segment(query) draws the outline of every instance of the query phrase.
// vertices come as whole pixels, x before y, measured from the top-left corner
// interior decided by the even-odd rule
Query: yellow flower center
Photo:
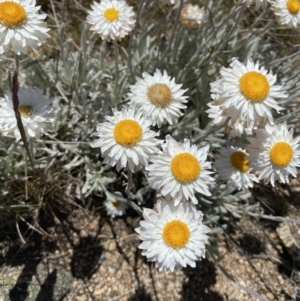
[[[112,22],[113,22],[118,19],[119,15],[119,11],[117,10],[113,7],[111,8],[106,9],[104,13],[104,17],[107,21]]]
[[[18,26],[22,24],[26,21],[27,17],[27,15],[25,9],[18,3],[10,1],[5,1],[0,3],[0,23],[7,27],[13,27]]]
[[[251,71],[246,73],[240,78],[239,83],[240,89],[242,94],[247,98],[254,102],[259,102],[263,101],[268,94],[270,89],[270,86],[268,81],[266,77],[262,74],[258,72],[254,71]]]
[[[125,119],[120,121],[115,125],[114,130],[114,137],[115,141],[123,146],[133,146],[142,139],[142,133],[143,135],[142,129],[140,125],[137,121],[129,119]]]
[[[28,105],[22,105],[18,107],[18,110],[21,115],[21,116],[26,117],[28,117],[32,115],[34,111],[32,106]]]
[[[172,96],[170,88],[165,84],[160,83],[156,83],[149,87],[147,93],[148,100],[154,105],[162,108],[168,105],[172,100]]]
[[[120,206],[121,202],[119,200],[115,199],[112,203],[112,205],[116,208],[118,208]]]
[[[248,160],[246,159],[247,155],[247,154],[241,151],[237,151],[233,153],[232,154],[230,158],[232,166],[234,167],[241,172],[245,172],[248,171],[249,167],[248,166]]]
[[[287,0],[286,4],[287,8],[291,14],[296,14],[298,13],[300,8],[300,4],[299,0]]]
[[[201,170],[201,167],[197,158],[192,155],[189,153],[180,153],[173,158],[171,162],[171,171],[173,175],[176,179],[177,180],[181,182],[186,183],[193,181],[197,178]]]
[[[180,248],[186,245],[189,240],[190,236],[190,231],[187,225],[183,222],[179,220],[174,220],[172,221],[167,223],[164,228],[163,230],[163,234],[162,234],[164,242],[168,245],[174,248]]]
[[[286,142],[278,142],[273,145],[269,152],[270,159],[273,164],[279,167],[281,167],[285,166],[290,163],[291,159],[292,161],[294,151],[290,144]]]

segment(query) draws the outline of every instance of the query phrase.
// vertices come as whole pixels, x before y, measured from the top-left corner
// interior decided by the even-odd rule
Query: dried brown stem
[[[34,167],[33,160],[29,150],[27,139],[22,121],[22,119],[19,110],[19,104],[18,91],[19,87],[18,80],[19,62],[19,58],[16,54],[15,59],[15,67],[13,72],[12,83],[12,91],[11,89],[12,95],[13,108],[14,110],[17,123],[17,126],[20,132],[22,141],[23,141],[25,149],[28,155],[31,164],[32,170]]]

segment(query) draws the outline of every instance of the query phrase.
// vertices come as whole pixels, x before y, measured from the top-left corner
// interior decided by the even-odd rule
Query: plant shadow
[[[210,289],[216,282],[216,275],[217,277],[215,265],[207,259],[203,259],[202,261],[197,262],[196,268],[187,267],[184,271],[188,278],[187,282],[183,284],[181,295],[183,301],[224,301],[224,298],[218,293]]]

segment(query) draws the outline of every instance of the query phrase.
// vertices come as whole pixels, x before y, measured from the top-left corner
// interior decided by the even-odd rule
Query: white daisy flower
[[[134,85],[130,86],[130,92],[128,95],[130,101],[129,105],[135,106],[147,116],[152,119],[152,125],[157,125],[159,128],[165,121],[172,125],[177,119],[184,114],[180,110],[187,108],[183,103],[187,102],[187,96],[183,96],[186,90],[181,89],[181,85],[175,83],[175,79],[168,76],[166,70],[162,73],[157,69],[153,76],[145,72],[142,74],[143,78],[136,77],[137,82]]]
[[[201,211],[197,211],[191,204],[184,202],[176,207],[172,201],[166,201],[162,200],[157,202],[157,211],[150,209],[144,208],[143,213],[145,220],[140,221],[140,227],[135,230],[143,241],[138,248],[143,250],[142,255],[146,256],[148,261],[155,262],[160,272],[163,270],[173,272],[175,268],[179,268],[188,266],[196,267],[196,261],[205,258],[205,246],[208,242],[208,237],[206,234],[210,229],[202,224],[203,215]]]
[[[45,22],[43,21],[46,17],[46,14],[37,14],[41,6],[36,6],[36,0],[12,0],[6,1],[0,0],[0,54],[4,53],[10,46],[16,54],[20,55],[20,52],[27,53],[27,46],[36,49],[39,44],[45,42],[43,41],[50,36],[47,33],[50,29],[45,26]]]
[[[182,201],[184,201],[191,199],[194,204],[199,203],[194,193],[198,192],[210,196],[211,194],[208,189],[208,185],[214,182],[213,178],[208,175],[214,173],[206,169],[211,168],[211,163],[206,161],[208,153],[209,147],[208,145],[202,148],[198,149],[196,145],[191,145],[190,139],[184,139],[184,143],[180,143],[175,140],[168,134],[166,137],[166,143],[162,145],[163,153],[159,155],[151,157],[151,164],[145,169],[149,171],[148,179],[151,186],[156,189],[160,189],[163,196],[171,196],[177,206]]]
[[[150,156],[159,152],[157,145],[161,144],[160,140],[154,138],[158,134],[148,129],[151,125],[151,120],[144,118],[141,112],[136,112],[134,108],[128,108],[124,107],[121,111],[113,110],[113,116],[107,116],[106,118],[107,122],[101,123],[97,125],[97,135],[101,138],[90,144],[93,147],[100,147],[104,158],[104,162],[112,166],[115,166],[118,171],[122,168],[128,167],[133,172],[143,166],[147,166]]]
[[[259,9],[261,7],[264,9],[266,9],[268,2],[271,2],[268,0],[240,0],[239,3],[247,3],[245,4],[249,7],[250,5],[254,5],[255,3],[255,9]]]
[[[242,189],[246,189],[253,186],[253,182],[258,182],[257,177],[251,173],[251,169],[248,164],[248,155],[246,151],[241,148],[232,146],[228,148],[223,147],[219,150],[220,154],[217,158],[216,156],[215,164],[220,178],[226,181],[232,186],[237,189],[241,190]]]
[[[300,8],[300,4],[299,0],[274,0],[273,3],[273,9],[275,14],[278,18],[278,22],[283,25],[287,25],[288,27],[292,27],[296,28],[300,22],[300,14],[299,12]]]
[[[124,215],[128,206],[127,203],[126,199],[123,198],[120,192],[111,193],[107,191],[105,192],[106,196],[106,199],[104,203],[107,213],[107,215],[112,217],[113,218],[117,217],[115,216],[120,216]]]
[[[287,93],[281,90],[283,86],[275,85],[276,80],[276,76],[269,72],[263,67],[249,59],[246,65],[242,65],[235,57],[230,64],[230,68],[222,68],[220,72],[221,76],[221,79],[211,83],[211,90],[214,96],[219,96],[214,98],[212,105],[218,105],[223,112],[221,116],[231,117],[234,119],[231,123],[237,124],[241,122],[246,133],[251,134],[253,129],[259,124],[264,124],[267,120],[271,123],[273,123],[273,119],[271,109],[281,110],[283,108],[279,106],[275,100],[275,98],[287,98]],[[211,109],[207,111],[210,113]]]
[[[125,1],[121,0],[101,0],[101,3],[94,2],[91,6],[92,10],[88,11],[87,22],[92,25],[90,29],[96,32],[105,40],[120,40],[124,37],[134,28],[136,20],[135,19],[135,14],[132,7],[128,5]]]
[[[297,169],[300,165],[300,152],[299,145],[300,137],[293,138],[293,129],[288,130],[286,122],[281,124],[275,125],[266,124],[265,129],[261,129],[256,132],[255,138],[247,138],[251,144],[247,148],[249,155],[250,166],[258,175],[259,180],[264,179],[265,184],[271,182],[271,186],[275,186],[275,181],[279,180],[283,183],[289,183],[289,177],[290,173],[293,177],[297,177]]]
[[[51,128],[51,124],[54,120],[53,108],[51,107],[52,101],[46,98],[43,94],[41,90],[33,90],[31,87],[27,90],[19,88],[18,94],[19,102],[19,110],[27,139],[32,138],[40,138],[41,133],[46,134],[48,129]],[[18,128],[12,101],[12,96],[10,92],[7,92],[4,98],[0,98],[0,131],[3,136],[13,134],[18,139],[22,138]]]

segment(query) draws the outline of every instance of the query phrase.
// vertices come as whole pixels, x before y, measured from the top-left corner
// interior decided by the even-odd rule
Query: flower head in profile
[[[278,21],[281,25],[285,25],[289,27],[293,27],[295,28],[299,25],[300,21],[300,1],[298,0],[274,0],[273,3],[273,10],[275,14],[277,17]]]
[[[253,182],[258,182],[257,177],[251,173],[251,168],[249,168],[248,155],[244,149],[232,146],[228,148],[223,147],[219,150],[220,154],[216,157],[215,164],[219,177],[227,182],[232,186],[237,189],[241,190],[242,189],[246,189],[253,186]]]
[[[225,117],[231,117],[232,119],[229,125],[232,125],[235,130],[238,128],[242,129],[241,133],[236,132],[240,135],[244,131],[250,135],[257,125],[264,125],[266,121],[273,123],[273,119],[271,111],[273,109],[278,110],[284,109],[277,104],[275,98],[287,98],[287,93],[282,90],[282,86],[275,84],[276,80],[276,76],[269,72],[263,67],[249,59],[245,65],[240,62],[235,58],[230,64],[230,68],[222,68],[220,72],[221,79],[211,83],[212,96],[213,100],[210,105],[210,109],[206,112],[213,115]],[[220,107],[214,109],[214,106]]]
[[[232,137],[239,136],[245,131],[248,134],[247,122],[240,120],[240,115],[238,111],[233,107],[226,109],[222,109],[220,105],[223,99],[217,94],[212,94],[213,101],[207,104],[209,108],[206,112],[207,112],[209,118],[213,119],[212,124],[223,127],[224,125],[224,132],[231,135]],[[264,124],[265,120],[263,118],[259,123]],[[252,134],[252,128],[249,133]]]
[[[0,54],[1,54],[11,47],[16,54],[27,53],[27,47],[36,49],[39,44],[44,42],[44,40],[50,36],[47,33],[50,29],[45,26],[44,19],[46,18],[46,14],[39,14],[38,11],[40,7],[36,6],[36,0],[12,0],[6,1],[0,0]]]
[[[182,268],[188,265],[192,267],[196,267],[196,261],[205,258],[205,246],[208,242],[208,236],[205,234],[210,230],[202,222],[203,215],[201,211],[197,211],[194,206],[186,202],[182,203],[176,207],[172,201],[160,200],[157,203],[157,211],[145,207],[143,211],[144,220],[140,221],[140,227],[134,230],[139,234],[140,239],[143,241],[138,248],[143,250],[142,255],[146,256],[148,261],[155,262],[160,272],[163,270],[173,272],[175,268]]]
[[[162,74],[157,68],[153,76],[145,72],[142,74],[143,78],[137,78],[135,84],[130,87],[130,92],[128,96],[130,100],[129,104],[135,106],[147,116],[152,119],[152,125],[157,125],[159,128],[165,121],[172,125],[184,113],[180,112],[187,107],[183,104],[187,102],[187,96],[183,96],[186,90],[181,89],[181,85],[175,83],[175,79],[169,76],[165,70]]]
[[[27,90],[20,88],[18,93],[19,103],[19,110],[27,139],[32,138],[40,138],[41,134],[46,134],[51,125],[54,120],[53,108],[51,107],[52,101],[46,98],[43,94],[41,90],[33,90],[31,87]],[[18,128],[12,101],[12,96],[10,92],[7,92],[4,98],[0,98],[0,131],[2,135],[14,135],[18,139],[22,138]]]
[[[115,166],[118,171],[122,168],[127,168],[133,172],[143,166],[147,166],[150,156],[159,152],[157,145],[161,144],[160,140],[156,139],[157,133],[156,133],[148,129],[151,125],[151,120],[143,117],[141,112],[136,112],[135,108],[128,108],[124,107],[121,111],[113,110],[113,116],[106,116],[106,122],[97,125],[97,134],[100,138],[91,144],[92,147],[100,147],[104,158],[104,162],[112,166]]]
[[[174,201],[175,205],[177,205],[182,201],[190,200],[195,204],[199,203],[194,193],[198,192],[209,196],[211,194],[208,189],[208,184],[214,183],[214,179],[210,176],[213,172],[207,170],[211,167],[211,163],[207,161],[209,145],[198,149],[197,145],[191,145],[191,141],[185,138],[184,143],[180,143],[175,140],[168,134],[166,137],[166,143],[162,145],[163,153],[151,158],[152,163],[145,169],[149,171],[148,180],[151,186],[156,189],[160,189],[162,195],[166,197],[170,196]]]
[[[106,196],[106,200],[104,201],[104,205],[106,209],[107,215],[112,217],[113,218],[117,217],[115,216],[120,216],[124,215],[128,206],[126,201],[127,200],[123,198],[120,192],[111,193],[107,191],[105,192]]]
[[[255,9],[259,9],[261,7],[264,9],[266,9],[268,2],[270,2],[270,0],[241,0],[238,2],[242,3],[245,3],[248,7],[252,5],[255,5]]]
[[[94,2],[91,6],[92,10],[88,12],[87,21],[91,25],[91,30],[96,32],[105,40],[120,40],[124,37],[134,28],[136,20],[135,19],[135,14],[132,7],[127,4],[124,0],[101,0],[101,3]]]
[[[275,125],[266,124],[265,129],[261,129],[256,132],[256,136],[248,139],[251,144],[247,148],[249,155],[250,165],[257,174],[259,180],[264,179],[265,184],[271,182],[271,186],[275,186],[275,181],[279,181],[283,183],[289,183],[289,174],[296,178],[297,174],[297,169],[300,165],[300,149],[299,145],[300,137],[293,138],[293,129],[289,130],[286,123]]]

